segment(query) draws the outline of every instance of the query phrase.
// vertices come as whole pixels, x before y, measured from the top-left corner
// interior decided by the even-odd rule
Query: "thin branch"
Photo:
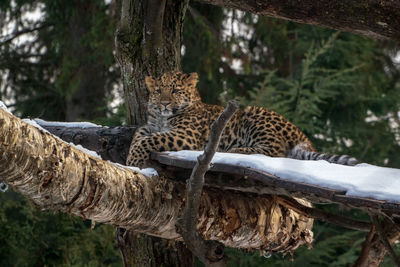
[[[199,21],[203,21],[205,26],[207,27],[214,36],[214,38],[218,40],[219,38],[219,32],[217,31],[212,23],[196,9],[190,6],[189,5],[188,9],[193,18],[194,22],[198,24],[200,24]]]
[[[305,206],[301,204],[293,199],[286,197],[282,196],[279,201],[293,209],[295,211],[309,217],[327,222],[338,225],[350,229],[362,231],[369,231],[371,227],[371,223],[354,220],[343,216],[330,213],[320,209]]]
[[[210,167],[210,163],[217,149],[222,132],[227,124],[238,108],[238,104],[234,101],[230,101],[225,109],[211,126],[209,140],[206,146],[203,154],[198,157],[198,161],[193,170],[190,178],[187,182],[186,204],[185,206],[183,218],[177,225],[185,242],[191,251],[206,265],[224,265],[222,259],[224,258],[223,247],[220,243],[205,241],[201,238],[199,236],[197,232],[197,219],[204,182],[204,176],[206,172]]]
[[[368,256],[372,246],[372,242],[375,236],[376,230],[374,225],[373,224],[362,246],[362,249],[359,256],[356,261],[353,265],[353,267],[364,267],[368,265]]]
[[[377,215],[373,215],[372,214],[371,219],[375,227],[379,237],[382,243],[385,247],[386,249],[389,253],[392,259],[396,265],[400,267],[400,261],[396,254],[395,253],[390,243],[386,237],[386,235],[381,224]]]
[[[12,41],[18,37],[24,34],[31,33],[42,29],[48,27],[52,25],[53,24],[44,23],[39,26],[33,28],[29,28],[23,29],[13,34],[14,35],[8,38],[3,41],[0,42],[2,46]],[[7,36],[2,36],[0,39],[4,38]]]

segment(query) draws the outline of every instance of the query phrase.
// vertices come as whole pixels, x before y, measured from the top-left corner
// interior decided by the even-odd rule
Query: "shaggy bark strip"
[[[42,209],[57,210],[77,215],[97,222],[109,224],[168,239],[181,238],[175,230],[176,219],[181,217],[184,203],[185,189],[184,184],[174,183],[158,177],[150,178],[128,168],[110,163],[90,156],[55,137],[28,124],[0,109],[0,177],[15,190],[29,198]],[[291,252],[299,246],[312,243],[311,229],[313,221],[277,203],[275,196],[263,197],[213,189],[205,189],[201,199],[197,229],[200,235],[206,240],[217,240],[229,247],[261,249],[273,252]]]

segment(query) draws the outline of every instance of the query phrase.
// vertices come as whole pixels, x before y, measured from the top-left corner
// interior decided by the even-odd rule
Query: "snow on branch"
[[[275,193],[279,195],[295,196],[307,198],[312,202],[330,202],[339,203],[355,207],[400,214],[400,178],[400,170],[375,166],[367,164],[360,164],[355,167],[329,163],[325,161],[304,161],[285,158],[273,158],[262,155],[248,155],[217,152],[213,159],[210,171],[245,177],[258,181],[268,187],[268,193]],[[152,154],[154,160],[166,165],[189,169],[193,168],[200,151],[181,151]],[[245,191],[253,190],[249,188],[240,190]],[[246,185],[245,181],[242,187]]]
[[[16,191],[27,197],[42,209],[62,211],[89,219],[96,222],[104,223],[167,239],[181,239],[175,228],[178,218],[181,218],[185,200],[185,184],[158,177],[149,178],[134,170],[89,155],[54,136],[27,123],[0,109],[0,178]],[[216,240],[229,247],[266,250],[272,252],[290,253],[300,245],[309,245],[312,240],[312,226],[313,220],[292,210],[281,203],[276,202],[278,198],[270,196],[257,196],[211,188],[205,188],[201,198],[197,228],[199,235],[208,240]],[[269,227],[280,231],[268,231]],[[291,224],[284,223],[290,218]]]
[[[391,244],[400,237],[400,228],[393,221],[392,217],[399,217],[400,211],[400,206],[393,191],[398,189],[398,185],[394,183],[399,170],[378,167],[364,164],[356,167],[346,167],[340,171],[336,171],[343,166],[321,162],[300,162],[312,165],[292,166],[293,160],[279,159],[252,155],[248,161],[241,159],[237,163],[230,158],[226,158],[224,163],[213,163],[210,171],[205,174],[206,193],[214,188],[228,192],[237,192],[242,195],[252,192],[252,196],[280,195],[275,203],[295,211],[304,218],[313,218],[344,226],[348,228],[364,231],[371,229],[355,266],[378,266],[390,246],[382,244],[382,231],[387,236],[387,240]],[[97,152],[101,151],[102,157],[110,160],[117,159],[124,162],[128,146],[136,127],[97,128],[94,132],[93,128],[82,129],[78,128],[65,128],[60,127],[44,127],[49,131],[55,133],[70,142],[79,143]],[[322,202],[337,203],[367,211],[373,215],[383,215],[382,230],[377,233],[370,222],[356,221],[310,207],[292,197],[300,197],[316,203]],[[195,159],[197,155],[192,155],[194,159],[173,156],[169,153],[154,153],[152,157],[161,175],[172,181],[183,182],[189,177],[192,169],[196,163]],[[269,163],[269,167],[256,166],[261,159]],[[307,170],[313,169],[316,163],[318,175],[308,173]],[[386,174],[390,174],[392,180],[385,184]],[[321,181],[317,180],[320,174],[325,178]],[[353,173],[357,174],[357,180],[352,177]],[[367,186],[358,187],[366,182]],[[364,194],[364,197],[355,195]],[[252,157],[260,158],[256,160]]]

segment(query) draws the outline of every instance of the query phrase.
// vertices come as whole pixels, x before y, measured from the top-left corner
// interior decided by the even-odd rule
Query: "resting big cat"
[[[203,150],[207,142],[211,125],[225,108],[220,106],[203,103],[196,87],[198,80],[197,73],[186,74],[176,71],[164,73],[161,77],[155,78],[148,76],[145,80],[149,92],[147,124],[139,128],[133,138],[127,160],[127,165],[144,168],[152,150],[153,151]],[[297,159],[316,160],[326,160],[332,163],[348,165],[355,165],[357,160],[348,156],[331,155],[315,152],[315,148],[311,142],[300,129],[276,112],[264,108],[248,106],[242,110],[238,110],[228,123],[221,137],[218,151],[223,152],[250,154],[263,154],[274,157],[288,157]]]

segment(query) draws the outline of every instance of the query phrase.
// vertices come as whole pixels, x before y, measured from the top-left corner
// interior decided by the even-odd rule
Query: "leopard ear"
[[[187,85],[195,87],[197,85],[198,81],[198,74],[195,72],[188,74],[185,80],[185,81]]]
[[[154,77],[150,76],[146,76],[145,78],[145,82],[149,92],[151,92],[149,93],[153,92],[156,85],[156,80],[152,78]]]

